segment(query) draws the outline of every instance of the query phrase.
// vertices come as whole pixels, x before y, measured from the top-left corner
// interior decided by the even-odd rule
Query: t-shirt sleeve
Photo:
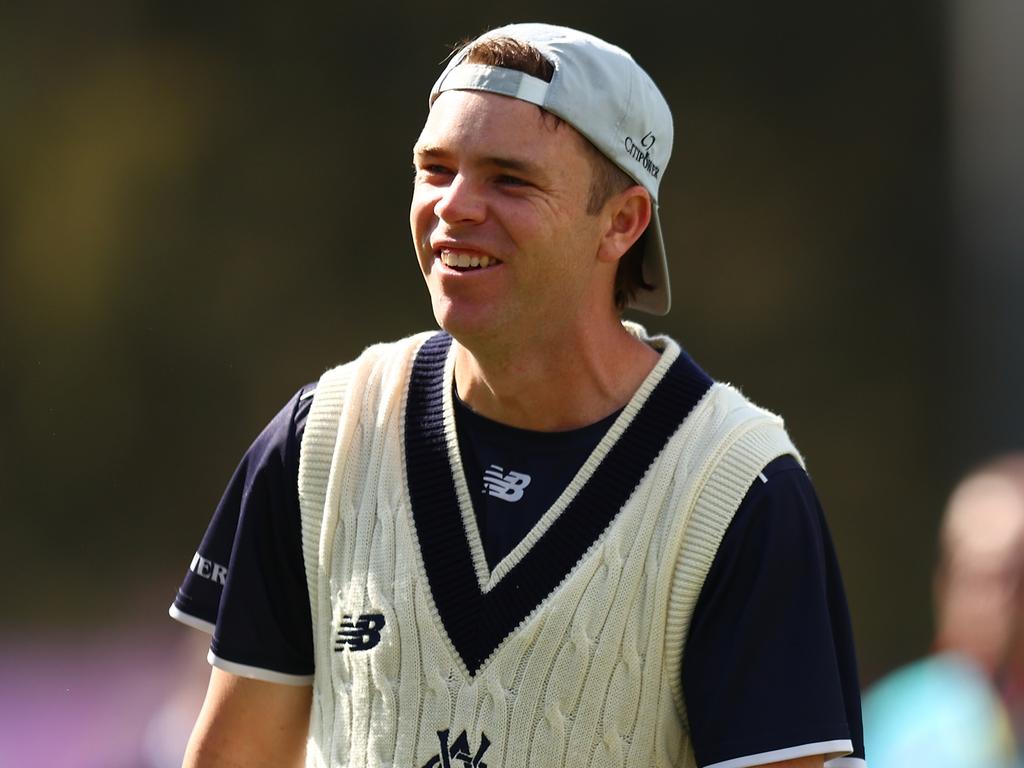
[[[849,614],[837,560],[817,496],[806,473],[794,458],[786,456],[771,462],[751,487],[724,536],[697,602],[683,658],[682,682],[695,757],[700,768],[742,768],[812,755],[825,755],[827,768],[865,768],[859,685]]]
[[[289,684],[312,683],[313,659],[310,611],[301,544],[301,528],[297,491],[299,445],[315,386],[303,387],[271,421],[248,450],[230,480],[169,611],[173,618],[212,634],[210,661],[213,665],[242,676]]]

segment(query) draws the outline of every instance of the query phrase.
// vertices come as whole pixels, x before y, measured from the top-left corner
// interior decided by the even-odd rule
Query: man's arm
[[[311,686],[296,686],[273,683],[241,677],[214,667],[207,694],[187,748],[183,768],[289,768],[301,766],[304,761],[311,703]]]

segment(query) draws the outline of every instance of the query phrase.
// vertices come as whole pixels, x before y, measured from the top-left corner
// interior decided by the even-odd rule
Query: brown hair
[[[492,37],[471,44],[464,59],[467,63],[484,64],[520,71],[548,82],[553,78],[554,65],[534,46],[508,37]],[[588,155],[592,171],[591,183],[586,211],[595,216],[609,198],[637,183],[610,160],[587,139],[577,132]],[[614,300],[617,311],[622,312],[639,290],[651,290],[652,286],[645,282],[642,270],[643,248],[647,235],[646,230],[620,259],[615,277]],[[467,44],[458,45],[457,51]]]

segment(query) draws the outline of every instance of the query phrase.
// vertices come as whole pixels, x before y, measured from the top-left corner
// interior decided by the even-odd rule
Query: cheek
[[[411,233],[417,261],[421,271],[426,277],[429,273],[433,262],[433,252],[430,246],[430,237],[433,230],[432,217],[422,215],[414,209],[410,215]]]
[[[418,248],[424,243],[424,239],[428,237],[436,221],[434,210],[437,200],[437,196],[420,187],[415,187],[410,208],[410,224],[415,244]]]
[[[433,254],[428,241],[433,230],[432,218],[429,207],[417,206],[415,200],[410,210],[410,225],[412,238],[418,266],[424,277],[428,277],[433,260]]]

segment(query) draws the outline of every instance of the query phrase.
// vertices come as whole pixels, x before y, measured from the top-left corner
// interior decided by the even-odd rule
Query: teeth
[[[446,266],[462,268],[485,268],[493,264],[499,263],[498,260],[485,255],[483,256],[471,255],[463,253],[455,253],[446,249],[440,251],[439,258]]]

